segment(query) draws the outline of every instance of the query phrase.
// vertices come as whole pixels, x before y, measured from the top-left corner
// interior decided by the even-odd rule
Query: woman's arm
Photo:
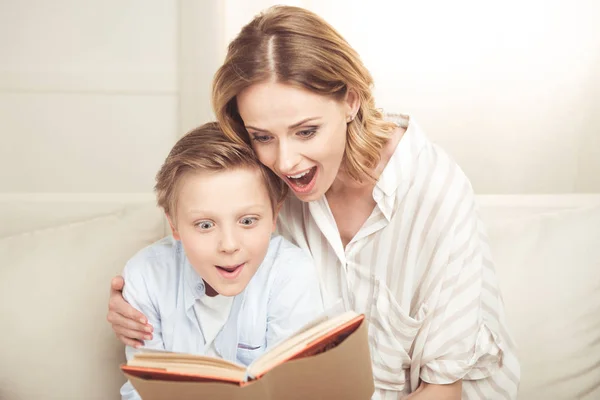
[[[456,191],[455,196],[447,195],[444,199],[445,210],[451,210],[448,215],[438,214],[438,218],[448,218],[442,226],[449,229],[439,232],[436,244],[438,251],[436,262],[432,263],[414,300],[414,304],[426,303],[428,315],[417,339],[422,346],[413,358],[414,363],[411,367],[411,382],[429,382],[415,398],[425,398],[426,393],[439,391],[442,396],[457,382],[462,380],[462,391],[469,395],[482,392],[487,398],[515,398],[516,388],[502,369],[504,356],[508,340],[502,342],[502,305],[486,235],[478,215],[473,192],[469,185],[465,184],[465,191]],[[512,373],[518,376],[518,365]]]
[[[109,301],[109,309],[107,315],[107,320],[112,326],[113,331],[118,339],[127,346],[138,348],[142,346],[144,340],[151,340],[153,337],[153,329],[152,325],[148,323],[146,316],[125,301],[122,293],[124,285],[124,279],[120,275],[112,279]]]

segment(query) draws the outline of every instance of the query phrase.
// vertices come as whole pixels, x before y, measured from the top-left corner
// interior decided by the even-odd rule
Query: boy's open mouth
[[[219,266],[217,265],[216,267],[219,273],[224,277],[228,279],[233,279],[237,278],[243,269],[244,265],[245,266],[245,263],[229,266]]]

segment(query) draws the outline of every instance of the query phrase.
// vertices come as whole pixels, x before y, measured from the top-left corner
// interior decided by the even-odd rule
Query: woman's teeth
[[[287,177],[291,179],[298,179],[304,176],[310,172],[310,170],[308,170],[304,172],[296,175],[288,175]]]
[[[286,175],[290,183],[298,189],[304,188],[310,184],[315,176],[316,170],[316,166],[304,172],[294,175]]]

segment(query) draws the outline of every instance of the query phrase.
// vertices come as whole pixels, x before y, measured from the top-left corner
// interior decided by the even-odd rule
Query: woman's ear
[[[179,233],[170,215],[169,214],[165,214],[169,223],[170,228],[172,232],[173,237],[177,240],[181,240]]]
[[[359,96],[355,89],[349,88],[346,94],[345,101],[347,118],[347,122],[351,122],[355,117],[359,109],[361,104]]]

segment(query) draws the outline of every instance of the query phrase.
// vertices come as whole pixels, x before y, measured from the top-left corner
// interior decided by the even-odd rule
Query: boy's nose
[[[239,243],[234,233],[232,232],[224,232],[219,242],[219,251],[226,253],[233,253],[239,250]]]

